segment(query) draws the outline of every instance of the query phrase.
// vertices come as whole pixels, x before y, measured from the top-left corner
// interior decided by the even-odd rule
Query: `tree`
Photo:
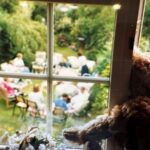
[[[150,47],[150,18],[149,20],[150,16],[150,0],[147,0],[146,3],[145,7],[145,11],[143,23],[142,37],[140,39],[140,47],[142,51],[149,51]]]
[[[45,4],[41,3],[35,3],[34,8],[33,7],[31,18],[34,20],[45,23],[48,21],[46,21],[47,19],[47,8]]]
[[[0,29],[1,29],[0,33],[2,37],[0,41],[0,51],[3,52],[3,51],[6,52],[7,50],[7,54],[5,53],[0,53],[0,63],[4,62],[4,58],[5,60],[6,61],[12,59],[14,56],[15,58],[16,53],[21,52],[24,54],[24,60],[26,65],[30,67],[31,67],[31,63],[34,59],[35,53],[37,51],[46,51],[47,47],[46,25],[45,27],[45,25],[35,21],[33,21],[29,18],[25,18],[21,16],[18,14],[9,15],[5,13],[0,13]]]
[[[149,37],[150,35],[150,18],[149,20],[150,16],[150,0],[147,0],[146,3],[145,12],[143,26],[143,35],[147,37]]]
[[[0,22],[0,53],[1,51],[0,56],[0,63],[5,62],[3,61],[8,61],[13,58],[11,57],[14,55],[12,51],[10,50],[13,48],[13,44],[10,37],[8,32],[7,30],[7,26],[6,17],[5,19],[6,15],[3,15],[3,17],[0,13],[0,19],[1,17]]]
[[[16,10],[17,5],[19,4],[18,0],[1,0],[0,3],[0,9],[8,13],[14,13]]]
[[[111,53],[110,49],[112,49],[110,45],[106,47],[107,43],[111,41],[112,41],[113,35],[114,23],[115,17],[115,13],[113,9],[111,8],[99,6],[93,6],[95,7],[89,6],[83,6],[83,5],[78,7],[78,9],[73,9],[69,11],[64,13],[57,9],[56,8],[55,15],[55,33],[56,37],[59,37],[59,35],[64,35],[65,38],[70,40],[68,40],[68,44],[75,43],[76,47],[81,47],[81,43],[79,39],[79,38],[83,38],[82,44],[83,50],[84,48],[84,53],[89,59],[93,60],[97,60],[97,56],[100,54]]]

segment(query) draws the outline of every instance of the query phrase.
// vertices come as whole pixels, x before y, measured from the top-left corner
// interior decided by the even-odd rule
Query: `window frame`
[[[138,16],[142,13],[138,13],[139,9],[143,11],[143,4],[145,0],[133,0],[135,1],[128,0],[124,1],[116,0],[98,0],[100,1],[94,0],[40,0],[25,0],[28,1],[43,2],[47,3],[48,16],[48,44],[47,42],[48,50],[48,71],[46,75],[26,74],[8,73],[0,72],[0,76],[2,77],[21,78],[30,79],[47,80],[47,104],[48,108],[47,121],[47,129],[51,134],[52,121],[50,121],[52,117],[52,95],[53,91],[52,86],[52,82],[56,80],[67,81],[77,81],[97,83],[103,83],[110,84],[109,105],[110,108],[114,106],[115,104],[119,104],[123,102],[128,97],[129,93],[128,87],[129,85],[129,79],[131,70],[132,62],[133,46],[136,41],[135,36],[137,24]],[[80,77],[69,77],[53,76],[52,71],[52,67],[53,45],[53,16],[53,3],[57,3],[55,2],[62,3],[68,3],[85,4],[89,4],[113,5],[117,3],[121,4],[123,8],[117,12],[116,17],[117,18],[114,38],[112,51],[113,49],[112,67],[110,79],[108,78],[96,78],[84,77],[86,78]],[[117,145],[113,139],[108,141],[107,150],[111,150],[112,148],[116,150],[122,150]],[[137,40],[140,35],[138,31]],[[118,73],[123,70],[123,74]],[[142,20],[143,15],[139,16]],[[121,37],[122,33],[125,37]],[[124,17],[125,21],[122,19]],[[131,41],[131,37],[132,39],[134,41]],[[119,68],[117,67],[119,63]],[[137,42],[138,44],[138,39]]]
[[[53,90],[52,85],[53,81],[66,81],[77,82],[81,82],[100,83],[104,83],[109,84],[110,81],[109,78],[105,77],[95,77],[97,78],[91,77],[76,77],[54,76],[52,73],[52,68],[53,70],[52,63],[53,65],[52,59],[53,61],[54,43],[54,18],[53,11],[54,13],[53,6],[54,8],[54,3],[52,2],[48,3],[50,2],[46,0],[33,0],[31,1],[38,2],[44,2],[48,4],[47,5],[47,27],[47,40],[48,38],[47,47],[47,64],[48,62],[47,73],[45,74],[39,74],[21,73],[10,73],[0,71],[0,77],[6,77],[17,78],[28,79],[45,80],[47,83],[47,132],[50,133],[52,132],[52,110],[52,104],[53,94],[52,96]],[[77,4],[81,4],[81,1],[83,0],[79,0],[77,3]],[[104,4],[104,2],[108,3],[109,0],[106,1],[102,0],[101,0]],[[61,2],[61,0],[60,1],[54,0],[54,2]],[[91,1],[93,5],[95,2]],[[27,2],[30,2],[30,0],[27,0]],[[75,3],[74,1],[73,3]]]

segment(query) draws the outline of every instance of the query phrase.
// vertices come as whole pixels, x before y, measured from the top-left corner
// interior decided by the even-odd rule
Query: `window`
[[[149,32],[149,27],[150,23],[148,19],[149,15],[149,7],[150,1],[148,0],[146,1],[145,2],[145,11],[140,13],[143,15],[143,16],[143,20],[141,20],[142,18],[139,18],[139,29],[141,26],[141,22],[143,21],[142,29],[141,30],[141,35],[139,45],[140,50],[146,54],[147,56],[149,55],[150,47]]]
[[[43,27],[40,27],[43,32],[40,35],[35,32],[39,26],[35,23],[32,29],[34,37],[33,37],[32,41],[29,40],[28,45],[21,44],[17,47],[25,46],[23,55],[28,54],[28,58],[32,57],[33,62],[32,63],[26,60],[26,63],[31,63],[28,72],[18,73],[8,70],[8,72],[4,71],[0,72],[0,77],[5,77],[18,78],[26,81],[28,85],[31,83],[38,83],[44,89],[43,93],[46,97],[47,109],[47,128],[48,132],[51,132],[53,121],[52,117],[53,99],[59,95],[58,88],[62,83],[68,87],[81,87],[81,85],[87,88],[87,84],[96,90],[103,89],[106,85],[104,98],[108,98],[110,77],[111,63],[112,67],[111,88],[111,92],[115,93],[111,103],[115,105],[115,99],[117,94],[122,98],[125,94],[123,96],[124,88],[121,88],[125,86],[127,81],[125,76],[122,83],[121,76],[130,71],[125,69],[132,65],[129,62],[123,69],[122,61],[126,55],[124,56],[122,56],[122,50],[126,54],[125,49],[129,49],[127,43],[129,35],[134,36],[134,27],[129,34],[125,35],[123,41],[120,34],[130,30],[128,27],[132,24],[132,16],[130,24],[123,24],[124,26],[123,31],[119,25],[122,16],[129,15],[127,12],[129,7],[123,7],[123,12],[117,12],[117,23],[116,20],[116,11],[110,7],[119,1],[113,0],[102,0],[98,2],[91,0],[87,2],[80,0],[76,4],[76,1],[62,0],[52,0],[50,4],[45,0],[39,3],[34,0],[36,2],[30,2],[28,1],[19,3],[23,7],[22,11],[26,11],[27,7],[32,10],[33,6],[37,9],[39,5],[43,5],[43,8],[47,8],[47,18],[46,15],[46,11],[40,16],[34,16],[32,12],[33,20],[41,21],[43,25],[47,24],[47,28]],[[88,60],[92,71],[88,71],[84,73],[81,72],[81,67],[79,67],[79,60],[77,56],[78,52],[83,55],[87,56],[86,61]],[[114,64],[120,60],[119,70],[124,69],[124,73],[118,75],[116,64]],[[31,41],[35,44],[33,49],[40,48],[37,54],[34,50],[31,56],[28,52],[32,51]],[[62,68],[65,68],[65,72],[69,68],[74,68],[72,72],[68,75],[68,73],[60,72]],[[46,47],[40,47],[40,42],[38,46],[36,41],[45,42]],[[104,55],[106,59],[101,60],[101,58],[97,59],[92,56]],[[107,63],[109,67],[105,71],[102,65],[101,67],[102,62],[105,67]],[[92,33],[96,32],[99,31],[96,35],[96,39],[92,37]],[[112,58],[112,48],[120,54],[113,53],[113,61]],[[22,36],[30,31],[26,30],[20,34]],[[115,5],[114,9],[119,9],[121,5]],[[75,15],[79,13],[85,15],[83,18],[80,14],[80,17]],[[100,74],[96,74],[96,68],[100,70]],[[84,20],[87,14],[90,20]],[[76,90],[75,90],[68,94],[76,94]],[[26,29],[27,29],[31,22],[27,22]],[[109,51],[109,55],[104,54],[106,50]],[[133,14],[133,18],[136,17],[136,10]],[[107,102],[105,100],[103,105],[108,106]],[[99,14],[107,14],[107,18]],[[91,17],[89,15],[95,15],[95,20]],[[97,49],[103,50],[101,54],[97,50]],[[100,28],[105,34],[101,35]],[[61,129],[60,125],[55,126],[55,127]],[[102,42],[98,40],[105,37]],[[135,27],[135,19],[132,26]],[[63,92],[67,92],[72,88],[70,88]],[[101,68],[96,67],[99,63]],[[118,82],[113,76],[116,75]],[[89,4],[100,4],[97,6]],[[93,92],[94,97],[98,95]],[[3,33],[0,27],[1,36]],[[118,94],[118,87],[121,89]],[[21,12],[27,15],[31,15],[27,13]],[[19,39],[19,35],[14,41]],[[68,49],[63,49],[65,45]],[[83,56],[81,60],[86,60]],[[127,2],[122,3],[126,6]],[[118,50],[123,47],[121,52]],[[42,11],[38,8],[38,12]],[[110,20],[110,24],[106,23]],[[89,28],[88,24],[92,24]],[[29,39],[21,39],[23,41]],[[64,91],[66,89],[61,87]],[[116,41],[113,40],[114,36]],[[120,40],[122,45],[119,44]],[[58,130],[54,133],[57,134]],[[132,6],[132,2],[129,2]],[[116,30],[114,29],[116,24]],[[117,33],[114,35],[114,31]],[[30,47],[31,49],[27,51]],[[52,130],[55,131],[55,128]],[[17,49],[18,53],[19,49]]]

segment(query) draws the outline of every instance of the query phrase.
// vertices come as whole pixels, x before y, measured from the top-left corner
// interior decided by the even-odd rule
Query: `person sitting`
[[[64,109],[64,111],[67,111],[68,109],[67,103],[69,102],[69,98],[67,94],[62,94],[62,96],[54,101],[55,105],[55,107],[59,107]]]
[[[13,65],[17,67],[21,67],[25,66],[23,59],[23,54],[21,53],[17,53],[16,57],[13,61]]]
[[[37,104],[37,108],[39,111],[40,115],[42,118],[45,117],[46,113],[46,109],[44,101],[44,97],[42,91],[41,92],[40,88],[38,84],[35,84],[33,87],[33,91],[31,91],[28,95],[28,99],[31,101],[35,102]],[[35,112],[33,112],[37,110],[31,110],[33,117],[35,114]]]
[[[18,72],[29,72],[29,68],[25,66],[23,59],[23,54],[21,53],[17,53],[16,58],[14,58],[13,63],[14,67],[16,67]]]
[[[79,92],[78,93],[78,94],[71,98],[71,101],[68,105],[68,111],[67,112],[71,114],[78,113],[79,112],[84,108],[86,107],[89,102],[88,97],[89,99],[89,93],[85,87],[81,87]]]
[[[5,79],[1,78],[0,83],[0,96],[4,99],[6,103],[6,107],[8,108],[9,106],[10,98],[13,98],[15,96],[16,92],[15,88],[13,86],[12,88],[11,81],[12,83],[11,78],[3,78]]]

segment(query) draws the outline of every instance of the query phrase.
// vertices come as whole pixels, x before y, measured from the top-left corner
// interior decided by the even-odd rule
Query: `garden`
[[[61,75],[74,77],[79,76],[84,76],[82,73],[82,66],[85,65],[85,59],[88,69],[85,76],[92,77],[100,77],[109,78],[110,74],[112,57],[112,53],[113,37],[115,29],[115,16],[116,10],[107,6],[92,6],[59,4],[55,4],[54,9],[54,48],[53,55],[56,56],[53,60],[53,75],[57,76]],[[48,42],[47,37],[48,31],[47,26],[48,22],[47,15],[47,6],[45,3],[31,2],[21,2],[17,0],[0,0],[0,57],[1,71],[7,71],[2,69],[2,64],[7,63],[9,64],[10,60],[14,60],[17,54],[19,53],[23,54],[24,65],[28,68],[28,74],[47,74],[47,44]],[[95,83],[88,89],[89,96],[88,97],[88,104],[78,113],[67,116],[64,121],[53,118],[53,136],[61,141],[61,132],[63,128],[70,127],[74,125],[79,126],[101,114],[105,113],[108,106],[109,85],[107,83],[103,84]],[[23,118],[20,114],[19,108],[17,108],[15,114],[13,114],[14,104],[12,103],[9,108],[6,108],[5,100],[0,96],[0,131],[2,135],[5,129],[11,134],[18,130],[26,130],[30,126],[40,124],[41,128],[46,129],[46,118],[35,118],[28,113]],[[150,47],[150,29],[149,31],[150,22],[148,18],[150,17],[150,0],[147,0],[147,5],[146,5],[142,36],[140,46],[143,51],[148,51]],[[39,84],[42,89],[42,92],[45,98],[44,104],[47,105],[46,96],[47,98],[47,86],[43,80],[19,79],[18,84],[22,85],[21,92],[25,95],[29,94],[35,84]],[[37,52],[45,52],[44,65],[39,67],[45,67],[43,72],[34,68],[33,62],[35,62]],[[56,88],[61,84],[57,81],[53,81],[53,100],[58,96],[60,91]],[[80,82],[74,82],[70,85],[79,89]],[[68,95],[73,98],[75,92],[70,92],[68,88]],[[79,55],[82,56],[82,61],[80,65],[78,61]],[[64,90],[66,92],[64,88],[61,92],[62,95]],[[14,72],[9,70],[9,73]]]

